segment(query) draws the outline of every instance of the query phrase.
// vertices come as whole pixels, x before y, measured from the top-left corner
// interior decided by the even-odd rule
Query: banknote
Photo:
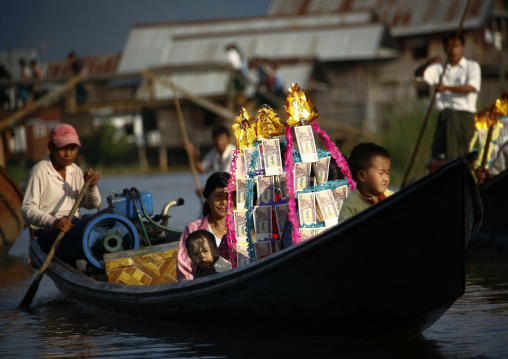
[[[246,242],[237,242],[236,246],[237,256],[237,266],[240,267],[247,265],[250,263],[248,248],[248,243]]]
[[[346,199],[349,190],[347,185],[346,185],[335,188],[332,192],[337,209],[340,213],[344,200]]]
[[[282,235],[288,222],[288,218],[289,210],[288,204],[280,204],[282,205],[277,205],[274,207],[275,211],[278,229],[280,235]]]
[[[318,206],[322,219],[327,227],[333,226],[338,223],[338,213],[333,196],[330,189],[322,191],[316,192],[316,199]]]
[[[275,198],[275,194],[274,176],[257,176],[257,188],[258,204],[274,202]]]
[[[272,206],[258,206],[254,208],[254,223],[256,234],[256,241],[261,241],[272,237]]]
[[[234,221],[235,227],[236,237],[238,241],[245,241],[247,238],[247,211],[243,210],[236,210],[238,211],[234,211]]]
[[[246,208],[246,204],[248,191],[248,180],[244,178],[237,178],[236,182],[236,199],[237,201],[236,206],[237,210],[247,209]]]
[[[263,150],[263,154],[265,173],[266,176],[270,176],[277,175],[283,173],[280,148],[279,145],[279,139],[270,139],[268,140],[263,140],[262,142]]]
[[[309,163],[296,163],[294,166],[294,185],[295,191],[299,191],[310,186],[310,180],[311,164]]]
[[[315,193],[304,193],[298,195],[299,215],[300,224],[309,224],[316,223],[316,214]]]
[[[278,187],[277,185],[279,195],[281,199],[287,199],[288,197],[287,182],[287,178],[286,173],[281,173],[283,174],[278,175]]]
[[[244,161],[247,174],[249,171],[262,169],[262,164],[261,157],[258,150],[258,155],[255,162],[253,164],[252,162],[252,158],[253,152],[258,149],[255,147],[250,147],[252,148],[247,148],[243,149],[244,157]],[[250,167],[253,165],[253,168]]]
[[[314,232],[315,230],[311,228],[300,228],[299,231],[301,235],[301,241],[304,241],[312,238],[313,236],[314,238]]]
[[[318,159],[316,147],[313,132],[311,126],[296,126],[295,129],[295,133],[302,162],[316,162]]]
[[[268,256],[273,253],[272,252],[272,245],[270,240],[266,241],[258,242],[254,243],[255,247],[256,260],[257,259],[258,260]]]
[[[329,166],[331,158],[330,156],[321,159],[317,161],[315,167],[316,173],[316,177],[317,183],[324,183],[328,181],[329,170]]]
[[[315,228],[314,231],[313,235],[316,236],[328,230],[330,228],[324,227],[317,227],[319,228]]]

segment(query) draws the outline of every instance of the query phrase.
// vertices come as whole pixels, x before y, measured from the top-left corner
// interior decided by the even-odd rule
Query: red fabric
[[[374,204],[376,203],[373,196],[369,196],[364,193],[358,188],[358,190],[364,199],[370,203],[370,204]],[[378,199],[378,201],[384,200],[386,197],[386,195],[382,194],[381,194],[377,197]]]

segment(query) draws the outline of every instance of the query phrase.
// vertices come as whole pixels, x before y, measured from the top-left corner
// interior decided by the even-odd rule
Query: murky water
[[[362,341],[322,338],[288,337],[234,332],[234,318],[225,318],[232,321],[232,332],[216,332],[205,330],[187,330],[119,317],[89,309],[76,302],[68,301],[62,298],[50,279],[44,276],[32,305],[32,312],[21,311],[16,308],[37,273],[27,263],[28,232],[24,231],[11,251],[8,258],[0,263],[0,357],[11,358],[260,358],[485,358],[508,358],[508,257],[468,260],[466,294],[455,303],[441,319],[419,337],[406,340],[374,341]],[[111,189],[120,192],[125,188],[135,187],[153,192],[155,212],[159,212],[164,204],[171,199],[182,197],[186,200],[186,205],[172,211],[171,225],[179,229],[198,216],[200,202],[191,186],[193,180],[189,173],[169,175],[139,176],[112,176],[102,178],[99,183],[105,207],[107,194]],[[200,181],[204,184],[206,176],[202,176]],[[374,297],[371,305],[377,305]]]

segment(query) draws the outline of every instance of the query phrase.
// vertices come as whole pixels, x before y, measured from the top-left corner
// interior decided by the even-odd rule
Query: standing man
[[[184,143],[184,147],[186,150],[190,150],[196,168],[200,173],[204,173],[208,171],[219,172],[229,172],[230,166],[235,148],[230,142],[231,138],[228,129],[222,125],[214,127],[212,134],[214,146],[201,161],[191,142]],[[202,188],[197,190],[198,195],[202,195],[203,190]]]
[[[416,69],[415,74],[417,80],[426,82],[429,86],[433,86],[436,93],[435,107],[439,112],[438,122],[434,136],[432,148],[432,157],[444,157],[449,160],[468,153],[470,142],[474,134],[474,116],[476,112],[476,104],[481,84],[481,72],[479,64],[475,61],[466,59],[463,55],[466,41],[462,35],[455,39],[455,34],[448,34],[443,39],[444,49],[449,59],[440,85],[439,81],[445,65],[441,58],[434,57]]]

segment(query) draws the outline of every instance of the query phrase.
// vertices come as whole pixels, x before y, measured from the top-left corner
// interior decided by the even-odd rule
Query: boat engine
[[[92,220],[85,228],[83,235],[83,247],[86,260],[96,268],[105,269],[104,258],[104,254],[139,248],[139,236],[137,230],[130,220],[120,215],[112,213],[108,213],[99,216]]]
[[[171,207],[183,205],[184,201],[180,198],[169,202],[165,205],[160,215],[153,216],[153,210],[152,193],[145,191],[139,191],[134,187],[130,189],[125,189],[120,195],[112,191],[107,198],[110,212],[96,217],[85,227],[82,242],[86,260],[96,268],[105,269],[104,254],[139,248],[140,245],[148,246],[162,242],[167,242],[179,239],[181,232],[165,226],[169,217],[168,212]],[[162,220],[162,224],[155,223]]]

